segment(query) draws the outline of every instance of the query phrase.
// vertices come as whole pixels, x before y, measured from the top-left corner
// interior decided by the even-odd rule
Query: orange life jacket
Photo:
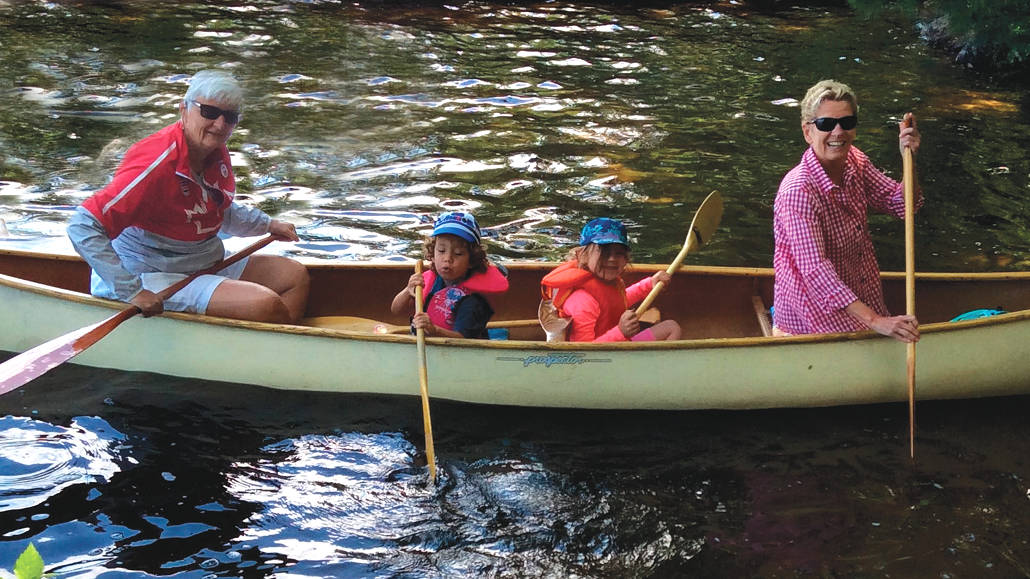
[[[544,299],[549,299],[562,317],[568,317],[563,311],[562,306],[570,295],[578,289],[584,290],[600,304],[600,312],[595,327],[595,335],[600,335],[617,326],[622,315],[628,308],[625,284],[621,277],[613,284],[607,284],[596,277],[592,272],[579,268],[578,263],[574,260],[565,262],[546,275],[541,282],[541,292]]]

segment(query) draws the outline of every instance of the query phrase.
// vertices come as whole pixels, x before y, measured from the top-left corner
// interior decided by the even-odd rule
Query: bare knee
[[[207,309],[207,314],[217,316],[243,320],[276,323],[288,323],[292,321],[289,309],[281,296],[271,289],[254,283],[229,280],[225,280],[217,288],[209,301]]]
[[[673,320],[665,320],[652,327],[652,331],[655,336],[655,339],[660,341],[669,340],[677,340],[681,338],[682,330],[679,324]]]
[[[289,309],[286,305],[281,297],[273,291],[269,290],[262,293],[257,297],[247,306],[246,319],[253,321],[273,323],[291,323],[294,321]]]

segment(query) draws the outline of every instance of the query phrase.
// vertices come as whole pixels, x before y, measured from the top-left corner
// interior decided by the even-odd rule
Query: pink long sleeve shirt
[[[774,204],[775,269],[774,326],[790,334],[846,332],[866,329],[865,325],[844,310],[855,300],[860,300],[880,315],[887,315],[877,261],[867,221],[868,209],[904,218],[904,198],[902,185],[877,170],[864,153],[852,145],[848,155],[842,186],[833,185],[810,147],[803,155],[800,163],[786,174],[780,185]],[[922,205],[922,195],[917,193],[916,208]]]

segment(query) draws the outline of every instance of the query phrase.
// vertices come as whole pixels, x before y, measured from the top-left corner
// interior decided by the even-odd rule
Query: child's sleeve
[[[626,289],[627,303],[631,305],[635,305],[643,300],[653,288],[653,277],[648,276],[630,286]]]

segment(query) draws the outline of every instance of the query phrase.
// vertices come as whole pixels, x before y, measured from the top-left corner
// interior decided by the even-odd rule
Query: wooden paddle
[[[705,199],[695,214],[689,229],[682,249],[667,269],[667,273],[671,275],[677,271],[688,253],[699,248],[709,241],[717,228],[721,219],[723,211],[723,201],[718,191],[713,191]],[[646,298],[641,303],[636,310],[637,317],[642,315],[651,305],[664,286],[663,282],[657,282]]]
[[[108,318],[96,324],[75,330],[29,350],[0,364],[0,395],[10,392],[81,353],[107,335],[123,322],[141,312],[137,306],[131,305]],[[217,272],[250,255],[276,239],[270,235],[206,269],[197,272],[172,285],[157,294],[162,300],[166,300],[201,275]]]
[[[436,468],[429,403],[428,379],[424,328],[416,328],[416,336],[418,363],[418,368],[424,425],[426,453],[431,482],[436,482]],[[420,314],[423,310],[423,288],[420,284],[415,291],[415,313]],[[415,272],[418,276],[422,274],[422,258],[416,259]]]
[[[915,267],[914,244],[914,172],[912,151],[907,146],[903,152],[903,181],[905,213],[906,287],[906,314],[915,317],[915,302],[914,271]],[[907,381],[908,385],[910,458],[914,460],[915,411],[915,343],[910,341],[907,345]],[[905,120],[905,127],[911,126],[911,117]]]
[[[392,324],[372,319],[352,316],[316,316],[302,319],[299,324],[313,327],[380,334],[409,334],[411,329],[409,325]],[[539,326],[539,319],[533,319],[492,321],[487,324],[487,328],[508,328],[531,327]]]

